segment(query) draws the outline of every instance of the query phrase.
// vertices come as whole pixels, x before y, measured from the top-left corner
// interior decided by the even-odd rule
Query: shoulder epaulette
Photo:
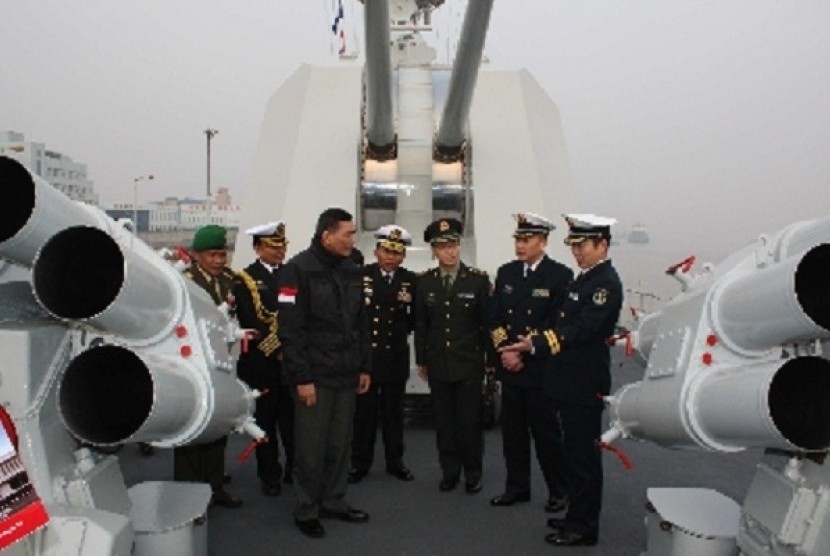
[[[473,274],[481,275],[486,277],[487,275],[486,271],[473,267],[468,267],[468,270]]]

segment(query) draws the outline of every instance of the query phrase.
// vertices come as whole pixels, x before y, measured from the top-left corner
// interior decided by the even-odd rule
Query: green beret
[[[200,251],[226,249],[226,229],[220,225],[211,224],[203,227],[198,230],[194,236],[191,248],[195,251]]]

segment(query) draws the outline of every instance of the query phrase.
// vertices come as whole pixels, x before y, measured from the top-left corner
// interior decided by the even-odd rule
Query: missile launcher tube
[[[57,233],[44,244],[36,257],[32,271],[32,280],[36,297],[43,307],[57,318],[85,322],[100,330],[119,335],[136,342],[152,342],[169,334],[183,310],[185,287],[183,278],[167,263],[142,242],[136,240],[131,249],[124,248],[109,234],[99,229],[76,225]]]
[[[237,424],[238,416],[247,414],[250,403],[246,388],[229,373],[212,373],[208,382],[207,376],[179,356],[167,356],[151,353],[139,354],[122,346],[106,345],[87,350],[71,361],[61,380],[58,393],[59,412],[66,427],[76,437],[91,444],[106,446],[139,441],[155,441],[160,444],[171,445],[210,441],[227,434]]]
[[[6,157],[0,156],[0,192],[4,196],[3,216],[0,220],[0,256],[30,268],[40,247],[53,235],[61,230],[71,226],[84,225],[109,230],[112,222],[101,212],[82,203],[72,201],[44,180],[30,172],[16,160]]]
[[[625,385],[612,398],[612,418],[616,427],[604,435],[604,440],[611,441],[619,436],[618,431],[625,431],[625,435],[645,439],[670,447],[697,446],[705,449],[726,452],[738,451],[750,447],[760,447],[816,451],[830,448],[830,361],[817,357],[800,357],[780,362],[769,362],[745,367],[714,370],[710,373],[699,374],[678,402],[663,395],[659,401],[651,384],[639,382]]]
[[[743,274],[719,286],[712,298],[713,328],[729,346],[739,352],[749,354],[766,351],[779,345],[819,338],[830,338],[830,297],[827,292],[830,281],[830,244],[821,244],[811,248],[805,252],[757,271]]]

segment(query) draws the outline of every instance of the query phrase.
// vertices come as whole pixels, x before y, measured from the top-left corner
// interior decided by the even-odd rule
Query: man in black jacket
[[[348,478],[350,483],[358,483],[368,472],[373,462],[378,420],[380,416],[385,452],[386,472],[403,481],[412,481],[415,477],[402,461],[404,449],[403,430],[403,402],[406,383],[410,372],[410,363],[408,337],[414,327],[414,312],[413,299],[416,275],[401,265],[405,257],[406,246],[411,244],[411,235],[404,229],[394,225],[386,225],[377,230],[375,234],[377,241],[374,253],[378,261],[364,268],[363,286],[372,337],[372,385],[367,392],[357,397],[352,448],[352,468]]]
[[[608,338],[613,335],[620,313],[623,295],[622,284],[608,257],[608,249],[611,239],[610,228],[617,220],[589,214],[565,214],[570,230],[565,242],[569,245],[581,272],[569,285],[565,297],[554,322],[539,328],[538,333],[520,336],[515,344],[503,347],[499,351],[528,351],[537,357],[550,357],[544,379],[544,388],[561,420],[567,468],[568,493],[570,501],[565,519],[551,518],[547,523],[554,531],[546,536],[547,543],[559,546],[595,545],[598,541],[603,482],[602,463],[599,444],[604,397],[609,394],[611,382]]]
[[[505,491],[489,501],[494,506],[508,506],[530,500],[530,441],[532,436],[536,453],[548,490],[547,512],[557,512],[566,508],[566,483],[565,464],[559,420],[551,408],[552,404],[543,391],[543,381],[546,359],[506,352],[501,354],[496,376],[502,382],[502,409],[501,418],[503,449],[507,473]],[[516,259],[501,266],[498,270],[491,304],[490,325],[491,338],[495,349],[515,342],[518,336],[545,327],[563,301],[566,288],[573,277],[573,271],[545,255],[548,233],[556,227],[544,217],[530,213],[516,214],[517,227],[514,233]]]
[[[320,214],[311,246],[291,259],[280,273],[278,296],[281,340],[283,347],[283,368],[289,383],[295,386],[295,463],[294,486],[297,502],[294,514],[295,522],[303,534],[313,538],[324,537],[325,531],[318,518],[329,517],[355,523],[368,521],[368,514],[349,506],[344,499],[346,488],[356,393],[363,394],[370,386],[371,357],[361,269],[349,258],[355,242],[355,226],[351,215],[343,209],[331,208]]]
[[[269,441],[256,448],[257,472],[262,484],[262,491],[267,496],[280,495],[283,470],[279,460],[279,440],[277,434],[278,425],[285,454],[285,479],[290,480],[293,461],[293,403],[289,389],[282,378],[281,349],[278,336],[277,275],[284,261],[288,242],[286,238],[284,222],[280,221],[252,227],[244,232],[253,237],[253,247],[258,259],[238,273],[233,292],[236,303],[237,320],[242,328],[255,331],[257,337],[246,342],[246,347],[240,355],[237,366],[239,377],[254,389],[268,392],[257,399],[254,417],[257,423],[265,432]]]

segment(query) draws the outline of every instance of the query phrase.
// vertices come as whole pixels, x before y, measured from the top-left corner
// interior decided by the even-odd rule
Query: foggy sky
[[[486,48],[493,69],[528,69],[558,104],[562,117],[574,184],[581,189],[586,209],[619,217],[625,226],[641,220],[654,236],[684,246],[702,244],[715,255],[748,242],[761,231],[774,231],[793,220],[827,215],[830,204],[830,3],[825,0],[715,0],[711,1],[663,0],[496,0]],[[227,185],[237,201],[243,201],[267,100],[301,63],[337,65],[331,53],[327,0],[215,2],[143,0],[73,2],[0,0],[0,129],[12,129],[84,163],[104,203],[132,200],[133,178],[153,172],[157,180],[141,183],[140,200],[153,200],[168,195],[204,197],[206,127],[220,130],[213,142],[212,189]]]

